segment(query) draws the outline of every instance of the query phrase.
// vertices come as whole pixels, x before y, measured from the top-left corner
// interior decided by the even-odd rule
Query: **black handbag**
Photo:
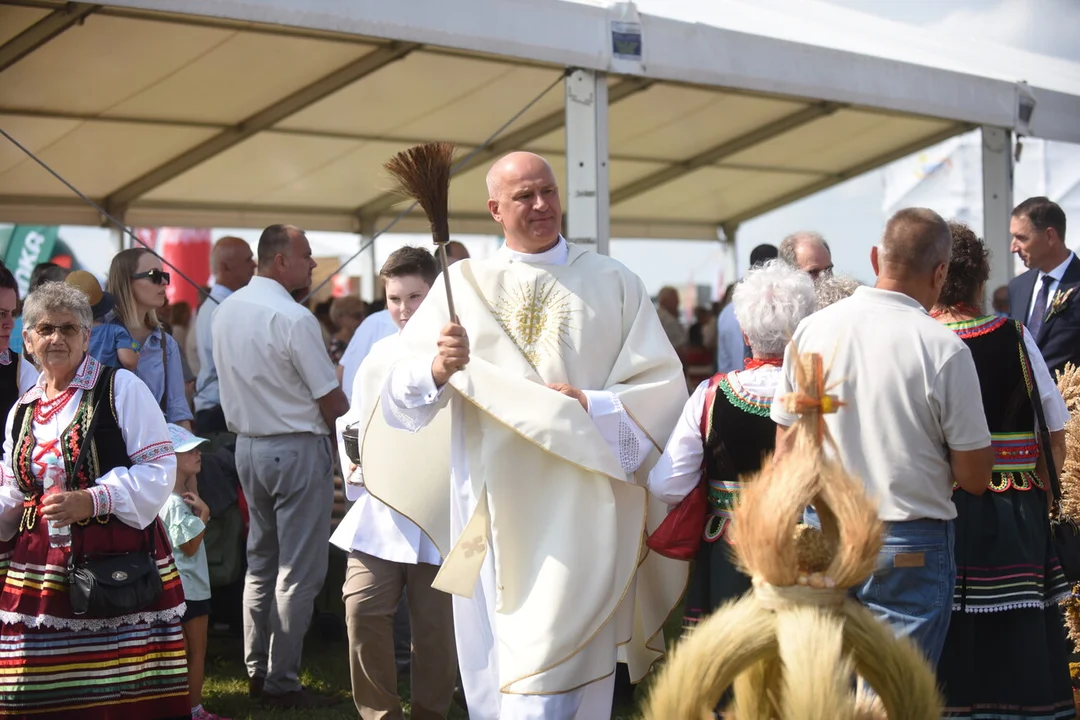
[[[153,524],[150,529],[149,549],[100,557],[92,560],[86,559],[85,553],[76,561],[73,548],[69,560],[70,604],[75,615],[97,618],[111,618],[137,612],[153,604],[162,593],[163,586],[154,555],[156,530]],[[98,420],[101,400],[110,393],[102,392],[95,404],[92,420],[83,439],[70,477],[76,478],[82,465]]]
[[[1050,532],[1064,576],[1071,583],[1080,582],[1080,528],[1073,519],[1064,515],[1061,511],[1061,488],[1050,444],[1050,434],[1045,418],[1038,386],[1021,332],[1020,345],[1024,355],[1024,360],[1028,367],[1031,384],[1031,401],[1037,420],[1041,451],[1044,457],[1051,490],[1049,513]]]

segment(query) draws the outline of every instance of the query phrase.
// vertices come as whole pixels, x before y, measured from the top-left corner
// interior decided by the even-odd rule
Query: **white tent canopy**
[[[545,88],[556,85],[455,179],[451,197],[454,232],[491,233],[482,174],[494,156],[514,148],[545,153],[560,175],[566,172],[565,99],[558,81],[569,66],[602,72],[626,68],[612,60],[608,7],[562,0],[350,0],[119,0],[95,4],[32,0],[0,1],[0,125],[95,200],[133,225],[260,226],[285,220],[313,229],[371,232],[402,209],[380,166],[393,153],[420,140],[451,140],[468,153]],[[1016,122],[1016,81],[1027,80],[1038,101],[1030,131],[1039,137],[1080,143],[1080,69],[1071,63],[997,49],[957,48],[891,24],[863,26],[866,16],[814,3],[782,4],[773,0],[642,0],[643,59],[627,75],[607,74],[611,229],[613,236],[711,239],[736,224],[978,126],[1012,129]],[[100,217],[14,147],[0,140],[0,222],[98,224]],[[427,221],[413,215],[397,229],[421,232]]]

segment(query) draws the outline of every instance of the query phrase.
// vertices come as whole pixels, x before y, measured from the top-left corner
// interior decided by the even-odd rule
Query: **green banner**
[[[28,292],[31,274],[38,263],[48,261],[52,256],[58,237],[59,226],[26,226],[16,225],[12,232],[3,256],[4,263],[14,274],[19,286],[19,296],[25,298]]]

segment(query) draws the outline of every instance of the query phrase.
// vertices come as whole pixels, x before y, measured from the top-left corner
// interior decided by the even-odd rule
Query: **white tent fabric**
[[[392,154],[420,140],[456,141],[464,154],[547,87],[556,85],[456,178],[450,193],[455,233],[490,233],[496,229],[484,211],[486,166],[499,152],[528,148],[548,156],[560,177],[566,170],[563,88],[557,83],[565,68],[629,69],[612,57],[608,20],[624,9],[566,0],[113,0],[104,4],[0,0],[0,125],[108,209],[134,225],[261,227],[284,218],[308,228],[352,232],[381,227],[402,208],[380,166]],[[1026,79],[1038,101],[1031,132],[1046,138],[1080,143],[1080,69],[1074,63],[950,44],[920,32],[814,2],[782,3],[780,0],[644,0],[638,5],[643,30],[643,62],[629,65],[630,75],[609,75],[609,162],[612,236],[717,239],[717,232],[980,125],[1013,128],[1016,113],[1016,81]],[[100,217],[11,145],[0,142],[0,221],[49,224],[99,224]],[[421,215],[409,216],[397,229],[406,233],[427,229]]]

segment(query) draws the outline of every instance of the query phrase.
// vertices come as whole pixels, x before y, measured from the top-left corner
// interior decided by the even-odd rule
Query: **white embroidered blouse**
[[[175,486],[176,458],[164,418],[158,405],[147,386],[134,374],[125,370],[117,370],[114,383],[114,399],[116,412],[132,467],[117,467],[102,475],[90,491],[94,496],[95,508],[114,515],[124,523],[137,528],[149,527]],[[17,404],[6,418],[4,440],[5,459],[0,465],[0,540],[9,540],[17,531],[23,507],[23,497],[12,468],[13,445],[11,431]],[[64,407],[45,423],[32,422],[32,430],[39,446],[56,441],[72,421],[85,391],[93,388],[102,370],[101,365],[88,354],[70,384],[78,389]],[[18,402],[24,404],[42,396],[45,382],[43,376]],[[30,470],[40,480],[45,467],[35,462]]]

